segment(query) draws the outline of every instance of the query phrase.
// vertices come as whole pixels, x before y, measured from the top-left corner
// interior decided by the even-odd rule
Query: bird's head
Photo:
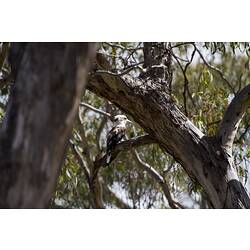
[[[125,126],[127,122],[132,123],[125,115],[117,115],[114,117],[114,121],[116,125],[120,125],[121,123],[121,125]]]

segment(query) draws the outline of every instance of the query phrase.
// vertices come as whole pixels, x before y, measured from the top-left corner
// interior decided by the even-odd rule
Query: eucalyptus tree
[[[179,163],[194,183],[198,184],[203,191],[211,208],[248,208],[250,204],[249,196],[238,174],[233,153],[233,143],[240,123],[249,106],[249,86],[244,83],[239,84],[226,79],[222,71],[208,62],[203,54],[200,47],[207,47],[212,53],[228,54],[229,47],[235,53],[235,47],[242,50],[247,58],[249,50],[248,43],[241,44],[235,43],[229,44],[217,43],[205,44],[189,43],[150,43],[138,44],[134,47],[124,48],[122,44],[107,43],[105,47],[97,53],[96,66],[90,75],[87,87],[90,91],[114,104],[141,126],[147,135],[132,140],[140,140],[141,144],[152,143],[151,139],[159,145],[163,152],[167,153],[173,157],[175,161]],[[233,99],[230,103],[217,118],[217,127],[212,133],[200,128],[194,124],[187,110],[187,97],[199,115],[200,110],[196,107],[199,103],[200,95],[196,104],[195,99],[195,92],[191,93],[188,78],[186,73],[195,55],[199,56],[205,69],[202,73],[203,81],[208,85],[210,80],[206,78],[213,77],[216,82],[220,81],[222,85],[217,87],[218,95],[222,86],[228,90],[223,93],[223,105],[229,98]],[[177,105],[178,96],[174,95],[173,91],[175,83],[173,79],[173,58],[180,68],[184,76],[183,91],[183,108]],[[117,55],[112,52],[114,48],[126,51],[126,56],[116,63]],[[190,53],[190,58],[181,59],[174,49],[183,46],[187,58]],[[128,58],[133,58],[133,53],[138,50],[142,50],[141,55],[129,62]],[[155,177],[164,190],[165,180]],[[94,162],[94,168],[98,168],[100,162],[97,158]],[[238,54],[233,55],[241,60]],[[203,114],[203,121],[207,115]],[[143,170],[148,171],[145,165]],[[129,144],[129,140],[124,143]],[[149,174],[153,176],[155,172]],[[176,203],[172,203],[173,208]]]

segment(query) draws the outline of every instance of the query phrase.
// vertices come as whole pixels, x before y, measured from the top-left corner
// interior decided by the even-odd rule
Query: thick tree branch
[[[232,148],[234,139],[238,129],[238,127],[245,113],[245,112],[250,105],[250,85],[248,85],[240,91],[233,99],[229,105],[225,113],[217,132],[217,136],[221,142],[222,147],[224,147],[230,155],[232,152]]]

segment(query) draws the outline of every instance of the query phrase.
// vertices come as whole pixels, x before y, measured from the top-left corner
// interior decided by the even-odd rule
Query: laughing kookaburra
[[[108,165],[111,161],[111,153],[112,151],[121,140],[124,139],[126,130],[126,123],[131,121],[127,119],[128,118],[124,115],[116,115],[114,118],[114,124],[113,128],[109,131],[107,139],[107,158],[106,162]]]

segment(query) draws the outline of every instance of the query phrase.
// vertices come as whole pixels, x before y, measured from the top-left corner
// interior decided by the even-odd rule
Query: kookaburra
[[[121,140],[124,139],[126,130],[126,123],[131,121],[127,119],[128,118],[124,115],[116,115],[114,118],[114,125],[110,131],[109,131],[107,139],[107,156],[106,160],[107,166],[111,161],[111,153],[112,151]]]

